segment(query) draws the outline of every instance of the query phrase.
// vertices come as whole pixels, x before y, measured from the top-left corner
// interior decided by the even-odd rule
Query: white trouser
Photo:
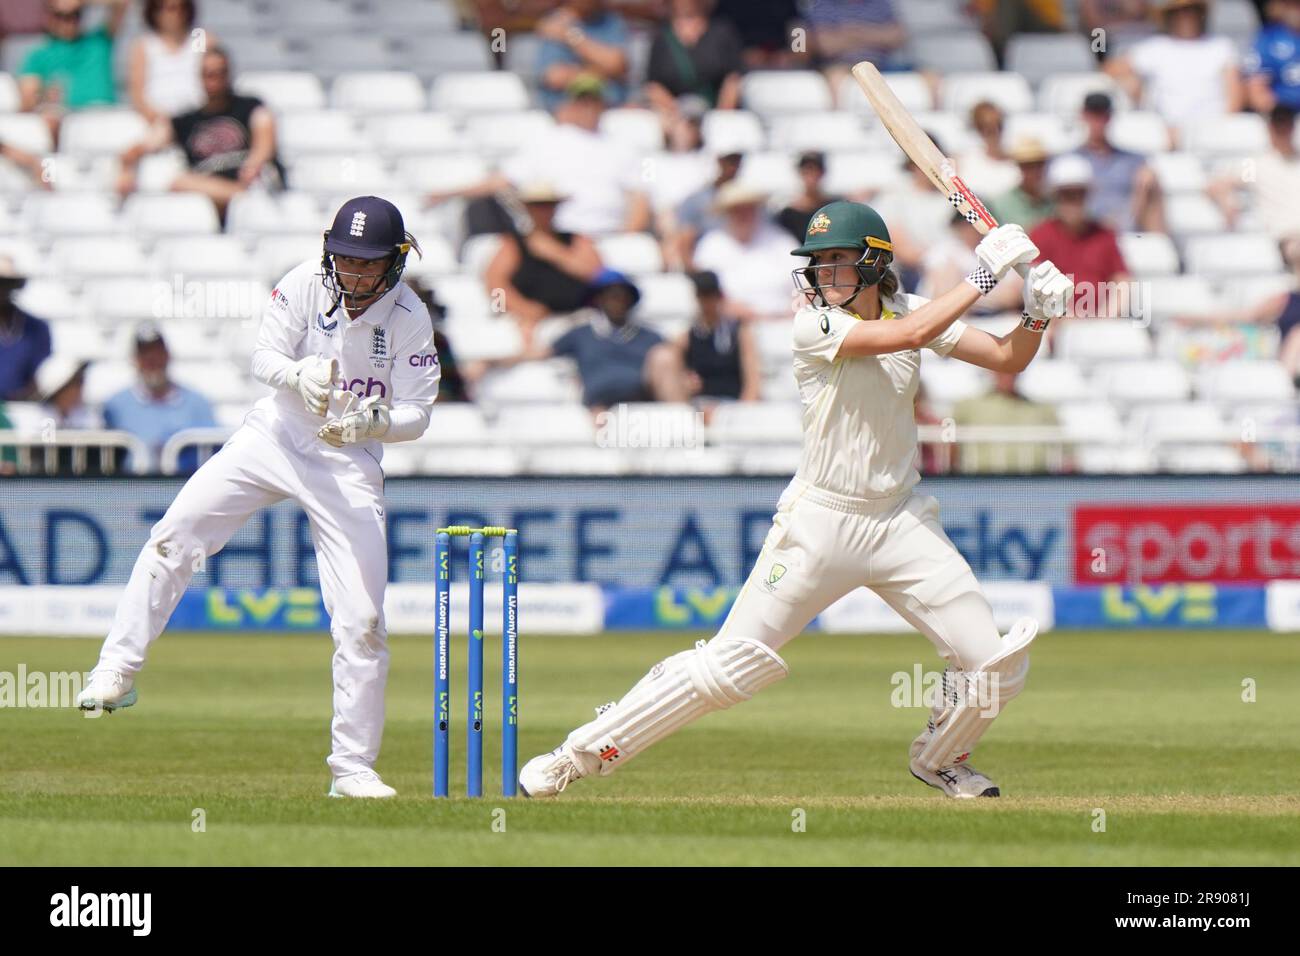
[[[255,410],[227,444],[190,478],[152,532],[136,562],[97,666],[131,675],[142,669],[148,648],[161,633],[195,572],[218,552],[256,510],[285,499],[297,500],[309,518],[325,609],[330,616],[334,646],[332,748],[328,763],[336,777],[373,767],[382,741],[388,656],[383,604],[387,575],[387,550],[382,467],[371,454],[357,449],[333,449],[311,436],[311,441],[290,435],[267,411]]]
[[[948,664],[961,670],[975,670],[1002,651],[1002,643],[991,609],[967,563],[941,528],[936,499],[910,491],[883,499],[843,499],[796,481],[782,498],[760,556],[719,633],[719,637],[756,639],[776,650],[807,627],[812,618],[851,591],[864,585],[874,591],[912,626],[928,637]]]

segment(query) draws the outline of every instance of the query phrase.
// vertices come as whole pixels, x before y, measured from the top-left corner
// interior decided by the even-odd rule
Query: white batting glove
[[[356,409],[345,413],[321,427],[317,433],[318,437],[332,446],[338,448],[371,439],[381,438],[390,428],[390,417],[388,407],[381,403],[381,397],[376,395],[362,401]]]
[[[1035,331],[1043,331],[1050,320],[1064,315],[1073,299],[1074,283],[1070,277],[1064,274],[1050,261],[1045,261],[1035,266],[1029,271],[1024,287],[1023,301],[1026,318],[1025,327]]]
[[[1002,279],[1008,271],[1018,264],[1031,262],[1039,255],[1039,251],[1020,225],[1008,224],[995,228],[984,237],[975,248],[975,254],[980,266],[998,280]]]
[[[338,360],[326,360],[317,356],[309,356],[294,364],[287,373],[287,381],[290,387],[297,391],[303,399],[306,409],[313,414],[324,417],[327,409],[333,382],[338,373]]]

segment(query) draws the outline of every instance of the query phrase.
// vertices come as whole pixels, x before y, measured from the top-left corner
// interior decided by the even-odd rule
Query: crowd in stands
[[[1073,318],[1053,326],[1044,374],[1002,379],[949,375],[938,359],[918,421],[1072,427],[1071,404],[1112,402],[1120,428],[1132,425],[1130,401],[1198,403],[1227,427],[1251,399],[1287,406],[1300,365],[1300,311],[1292,271],[1300,267],[1300,166],[1294,127],[1300,104],[1300,0],[511,0],[223,0],[5,0],[0,19],[12,103],[0,89],[0,346],[0,398],[44,405],[59,428],[108,427],[136,434],[155,455],[176,431],[236,420],[233,395],[203,399],[203,376],[168,377],[168,338],[184,336],[187,367],[203,352],[158,314],[134,314],[130,342],[104,328],[116,355],[69,349],[42,307],[62,309],[59,266],[40,261],[69,236],[43,233],[35,195],[68,191],[110,202],[101,236],[124,234],[157,196],[200,196],[211,208],[184,207],[200,232],[262,284],[308,256],[339,199],[372,190],[395,198],[431,253],[408,277],[432,305],[444,362],[443,403],[580,402],[595,414],[624,402],[692,403],[708,420],[730,403],[794,403],[782,326],[794,306],[791,253],[816,208],[841,197],[870,202],[888,222],[903,288],[933,296],[971,270],[978,235],[890,142],[847,72],[860,59],[875,62],[997,218],[1022,223],[1044,255],[1077,279]],[[1201,388],[1207,363],[1247,360],[1286,370],[1286,392]],[[68,276],[75,316],[105,325],[125,317],[94,298],[108,267]],[[157,276],[186,227],[154,223],[139,246],[148,260],[136,274]],[[972,316],[996,329],[1020,308],[1016,278],[979,302]],[[1148,454],[1135,466],[1110,453],[1068,457],[1067,468],[1173,467]],[[1191,461],[1211,470],[1277,466],[1236,449]],[[1176,384],[1146,392],[1120,386],[1144,361]],[[135,365],[136,382],[95,383],[96,364]],[[957,463],[973,471],[1013,466],[974,449]],[[209,262],[194,263],[200,276],[240,277]],[[1033,453],[1011,470],[1053,466]],[[286,22],[304,27],[302,38],[275,34]],[[257,304],[236,324],[247,339]],[[237,334],[209,328],[210,339],[230,343]],[[1133,362],[1125,373],[1095,363]]]

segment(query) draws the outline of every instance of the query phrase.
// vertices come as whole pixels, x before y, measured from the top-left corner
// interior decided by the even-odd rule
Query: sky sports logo
[[[129,928],[134,936],[149,936],[152,923],[152,893],[83,893],[77,885],[73,885],[68,893],[56,893],[51,898],[50,926],[58,928]]]

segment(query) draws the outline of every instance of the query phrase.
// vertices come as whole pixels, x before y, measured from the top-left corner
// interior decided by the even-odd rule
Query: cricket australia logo
[[[824,213],[818,213],[811,221],[808,226],[806,235],[811,236],[827,232],[832,224],[830,218]]]
[[[359,238],[363,237],[367,218],[366,213],[362,212],[355,212],[350,227],[350,236]]]
[[[786,574],[787,568],[783,565],[779,563],[774,563],[769,570],[768,576],[764,584],[769,592],[774,592],[776,585],[782,578]]]

